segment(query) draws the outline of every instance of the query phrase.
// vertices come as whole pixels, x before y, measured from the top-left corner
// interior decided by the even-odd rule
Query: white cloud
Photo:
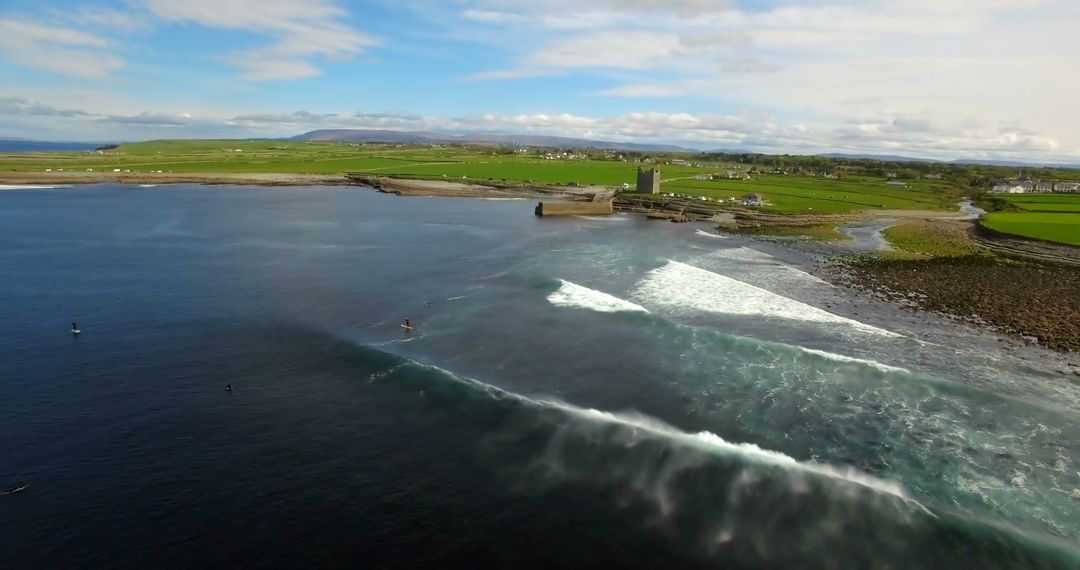
[[[13,130],[29,116],[48,121],[60,132],[82,132],[85,138],[130,140],[172,136],[205,137],[236,136],[282,137],[317,129],[375,129],[551,135],[628,142],[653,142],[672,143],[703,149],[740,149],[744,151],[814,153],[837,151],[852,152],[885,152],[932,158],[1031,159],[1062,163],[1080,161],[1080,149],[1066,147],[1055,137],[1010,125],[989,126],[962,121],[943,125],[918,116],[898,115],[882,118],[872,116],[850,119],[841,123],[786,121],[765,113],[742,113],[737,115],[648,112],[635,112],[604,116],[534,113],[524,114],[486,113],[458,116],[440,116],[393,112],[278,112],[233,113],[223,110],[178,111],[174,110],[149,110],[131,114],[116,114],[69,108],[15,97],[0,97],[0,134],[21,135]]]
[[[121,10],[98,4],[82,6],[76,11],[55,9],[51,11],[54,18],[67,20],[74,25],[87,26],[94,26],[126,33],[144,32],[152,29],[152,23],[145,13],[132,10]]]
[[[349,13],[332,0],[150,0],[143,0],[143,7],[162,20],[182,24],[190,23],[207,27],[231,30],[240,30],[272,37],[272,44],[224,56],[225,61],[242,69],[244,80],[281,80],[296,79],[318,75],[321,71],[310,61],[317,57],[333,61],[346,60],[377,43],[374,38],[342,23]]]
[[[854,144],[903,149],[905,145],[939,154],[945,151],[1056,153],[1080,153],[1080,115],[1067,112],[1080,89],[1075,61],[1080,55],[1080,39],[1072,19],[1059,17],[1076,6],[1072,0],[834,0],[817,4],[780,0],[762,8],[735,8],[730,3],[637,1],[620,13],[604,0],[540,0],[526,4],[491,0],[474,0],[473,4],[501,12],[499,27],[511,29],[523,51],[510,67],[471,75],[471,79],[514,79],[563,74],[608,79],[610,87],[592,90],[590,96],[664,100],[662,106],[676,109],[681,101],[715,101],[725,107],[792,117],[818,125],[819,143]],[[550,12],[569,20],[606,10],[606,17],[590,18],[590,25],[571,29],[551,24]],[[868,117],[869,134],[843,126],[850,116]],[[973,124],[1024,126],[1000,134],[971,128]],[[785,132],[793,146],[805,143],[798,132]]]
[[[125,61],[110,50],[115,47],[111,41],[93,34],[66,27],[40,24],[25,20],[0,18],[0,57],[18,65],[60,74],[88,78],[101,78],[116,70],[125,67]]]

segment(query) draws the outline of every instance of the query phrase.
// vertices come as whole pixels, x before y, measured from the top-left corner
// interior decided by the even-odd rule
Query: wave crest
[[[548,295],[547,300],[552,304],[556,306],[579,308],[603,312],[648,312],[644,307],[597,290],[590,289],[565,280],[560,280],[560,289]]]

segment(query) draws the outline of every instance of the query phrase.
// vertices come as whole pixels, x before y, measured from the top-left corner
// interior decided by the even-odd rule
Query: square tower
[[[660,170],[653,168],[647,170],[643,167],[638,167],[637,172],[636,192],[643,193],[657,194],[660,190]]]

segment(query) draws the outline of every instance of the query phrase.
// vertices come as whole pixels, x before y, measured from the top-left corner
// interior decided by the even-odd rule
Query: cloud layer
[[[195,137],[236,137],[240,136],[285,137],[316,129],[370,129],[541,134],[624,142],[647,141],[674,143],[704,150],[733,149],[811,154],[833,151],[860,152],[882,152],[932,158],[955,157],[992,159],[1036,156],[1047,162],[1074,163],[1080,161],[1080,153],[1062,148],[1059,142],[1019,128],[1008,129],[972,128],[961,133],[949,133],[926,121],[901,117],[884,120],[871,118],[851,119],[840,125],[811,125],[800,123],[785,123],[767,115],[742,114],[737,116],[681,113],[636,112],[607,116],[587,116],[571,114],[510,114],[490,113],[455,116],[443,116],[390,112],[357,112],[323,113],[300,111],[287,113],[161,112],[147,111],[131,114],[104,114],[56,106],[20,98],[0,97],[0,124],[32,116],[79,124],[79,132],[93,133],[93,140],[108,140],[119,132],[138,139],[160,136]]]
[[[101,0],[102,5],[48,6],[70,0],[43,0],[43,7],[9,11],[0,17],[0,135],[100,139],[126,139],[177,136],[282,136],[317,128],[374,128],[522,132],[776,152],[858,151],[938,157],[1014,158],[1077,161],[1080,156],[1080,115],[1071,110],[1080,87],[1080,38],[1074,23],[1080,11],[1072,0],[780,0],[756,3],[721,0],[478,0],[346,3],[335,0]],[[405,112],[355,112],[350,109],[401,109]],[[182,83],[171,84],[176,70],[183,70]]]

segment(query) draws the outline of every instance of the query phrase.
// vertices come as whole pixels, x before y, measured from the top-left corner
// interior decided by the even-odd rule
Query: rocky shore
[[[992,327],[999,332],[1018,336],[1026,340],[1062,352],[1080,353],[1080,267],[1023,261],[1006,261],[991,256],[968,256],[964,257],[944,257],[925,260],[901,260],[866,257],[845,260],[834,265],[831,271],[834,282],[866,291],[884,299],[910,307],[941,313],[972,324]]]

